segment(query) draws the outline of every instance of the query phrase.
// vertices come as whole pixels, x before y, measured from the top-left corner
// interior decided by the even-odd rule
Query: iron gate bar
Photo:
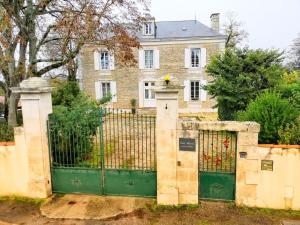
[[[146,115],[134,114],[123,110],[104,108],[100,108],[96,113],[98,122],[91,124],[82,124],[80,123],[68,124],[63,121],[56,121],[56,117],[50,115],[47,123],[49,142],[49,149],[51,156],[50,161],[52,177],[53,191],[63,193],[84,193],[122,195],[147,196],[156,196],[156,160],[155,131],[155,117]],[[117,188],[110,186],[115,184]],[[123,183],[113,183],[118,181]],[[57,123],[62,123],[58,126],[57,127]],[[110,191],[108,187],[112,188]]]
[[[198,151],[199,167],[199,197],[202,199],[211,199],[234,200],[235,196],[235,179],[237,143],[237,133],[229,131],[200,130],[199,130],[198,137],[198,145],[199,153]]]

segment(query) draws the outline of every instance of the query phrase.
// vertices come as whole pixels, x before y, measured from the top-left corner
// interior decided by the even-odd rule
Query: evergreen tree
[[[226,49],[224,53],[212,57],[210,64],[208,64],[206,70],[209,75],[213,77],[213,79],[205,88],[208,92],[211,95],[217,99],[217,103],[216,107],[218,107],[219,119],[224,120],[232,120],[236,118],[236,111],[245,110],[250,101],[255,99],[257,95],[268,88],[276,86],[285,70],[281,64],[282,60],[282,53],[275,50],[250,50],[246,48],[242,49],[237,49]]]

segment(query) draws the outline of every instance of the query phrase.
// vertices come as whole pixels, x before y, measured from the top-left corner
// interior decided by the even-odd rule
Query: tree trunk
[[[9,112],[8,105],[8,92],[6,93],[5,94],[4,109],[4,116],[6,121],[8,121],[8,110]]]
[[[8,125],[13,126],[13,127],[17,126],[16,113],[16,98],[15,94],[11,93],[11,91],[8,92],[10,92],[8,102]]]
[[[8,124],[11,126],[15,126],[17,125],[16,116],[16,99],[15,95],[10,91],[12,90],[8,90],[8,95],[7,93],[8,99]],[[15,63],[16,62],[12,61],[8,63],[8,68],[10,84],[10,87],[13,87],[15,84],[15,78],[14,74],[15,70]]]

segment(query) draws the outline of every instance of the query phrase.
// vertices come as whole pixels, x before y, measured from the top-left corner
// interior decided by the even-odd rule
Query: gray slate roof
[[[226,36],[220,33],[213,30],[207,26],[198,21],[194,20],[184,20],[182,21],[160,21],[156,22],[156,35],[155,39],[166,39],[170,40],[175,39],[190,39],[198,37],[199,38],[212,38],[210,37],[219,38],[225,38]],[[141,40],[145,40],[147,39],[142,37],[141,33],[139,36]],[[148,38],[147,38],[148,41],[150,39]]]

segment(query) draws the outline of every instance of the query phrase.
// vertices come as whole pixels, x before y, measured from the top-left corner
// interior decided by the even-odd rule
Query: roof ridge
[[[198,20],[192,19],[188,20],[169,20],[155,21],[156,23],[159,22],[177,22],[190,21],[196,21],[200,23],[202,23]]]

